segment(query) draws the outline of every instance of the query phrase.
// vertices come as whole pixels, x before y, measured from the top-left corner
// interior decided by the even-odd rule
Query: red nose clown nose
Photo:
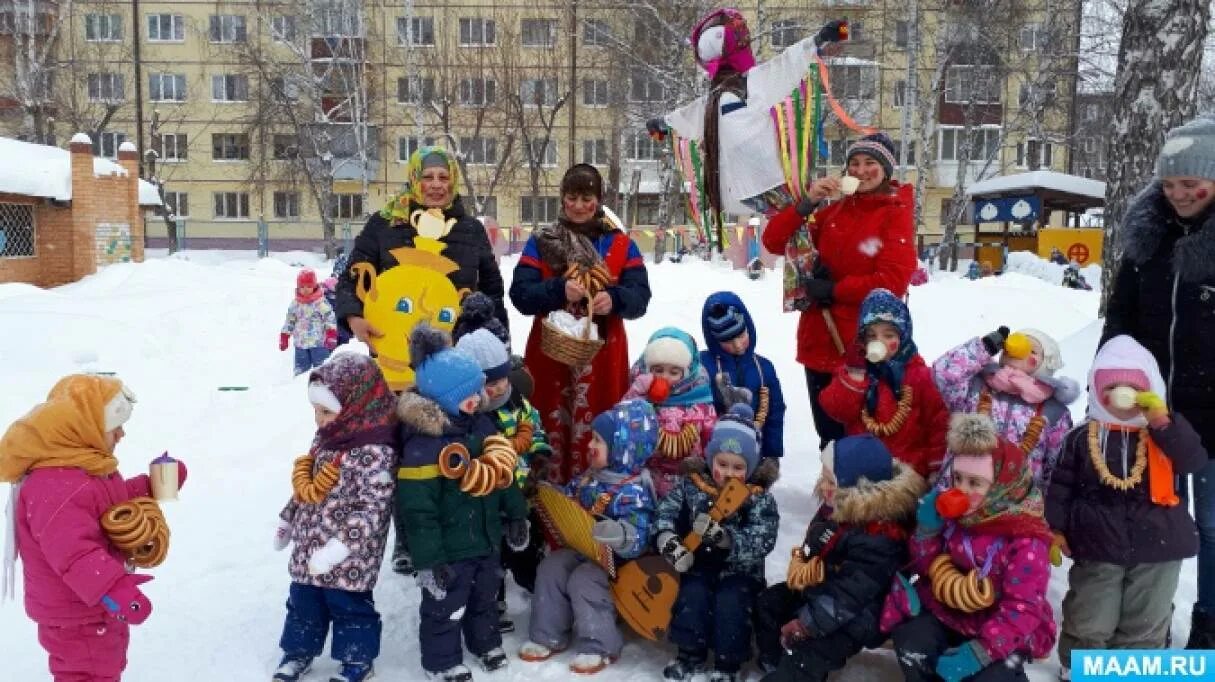
[[[653,380],[648,392],[648,397],[651,403],[658,404],[664,403],[670,397],[670,384],[667,379],[660,377],[655,377]]]
[[[956,488],[951,488],[939,495],[936,501],[936,508],[938,512],[943,518],[950,519],[955,519],[964,515],[969,506],[969,501],[965,493]]]

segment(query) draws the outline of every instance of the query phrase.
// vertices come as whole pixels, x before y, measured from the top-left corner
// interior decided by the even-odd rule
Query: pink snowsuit
[[[118,682],[125,667],[130,626],[108,615],[100,600],[127,573],[124,555],[109,541],[99,522],[108,509],[131,498],[151,496],[148,475],[141,475],[125,481],[119,473],[97,478],[78,468],[50,467],[32,470],[22,482],[15,507],[17,548],[23,564],[26,614],[38,624],[39,641],[49,654],[49,666],[55,682]]]

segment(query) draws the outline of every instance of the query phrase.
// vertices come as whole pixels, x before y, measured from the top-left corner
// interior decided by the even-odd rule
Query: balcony
[[[360,181],[364,179],[374,180],[380,168],[380,129],[375,126],[365,126],[346,123],[323,123],[310,126],[306,132],[316,143],[305,146],[304,153],[310,170],[329,175],[335,180]],[[359,136],[362,131],[366,133],[364,148],[366,159],[360,152]],[[319,154],[316,150],[324,150],[328,152]]]

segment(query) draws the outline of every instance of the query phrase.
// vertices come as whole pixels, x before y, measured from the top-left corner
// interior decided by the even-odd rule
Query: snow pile
[[[1042,258],[1032,252],[1009,252],[1004,272],[1014,272],[1036,277],[1052,284],[1061,285],[1063,274],[1066,267]],[[1100,264],[1094,263],[1079,268],[1080,273],[1094,290],[1100,290],[1102,268]]]
[[[78,283],[46,291],[20,285],[0,285],[0,328],[14,331],[0,336],[6,390],[0,393],[0,428],[27,412],[63,374],[81,371],[116,372],[141,398],[117,452],[125,475],[146,471],[149,460],[165,451],[190,463],[190,477],[177,503],[164,505],[174,538],[170,557],[146,587],[156,611],[146,624],[133,629],[127,680],[263,682],[275,666],[288,586],[287,555],[271,549],[277,513],[290,494],[290,462],[306,450],[315,430],[304,377],[291,378],[291,354],[277,351],[277,337],[300,264],[325,272],[331,266],[306,253],[279,254],[263,260],[220,252],[188,252],[177,257],[110,266]],[[654,296],[647,316],[627,326],[633,358],[640,353],[650,332],[671,324],[701,337],[700,304],[711,291],[729,287],[741,296],[755,316],[758,349],[777,366],[789,407],[783,477],[773,490],[782,513],[779,541],[766,566],[770,582],[782,579],[792,546],[800,540],[814,511],[811,491],[820,467],[802,369],[795,361],[796,314],[781,314],[781,278],[772,273],[757,281],[692,258],[680,264],[649,265]],[[959,342],[1001,326],[1039,328],[1059,338],[1068,364],[1062,373],[1083,380],[1099,334],[1096,293],[1066,289],[1017,272],[973,282],[944,275],[911,291],[917,344],[928,361]],[[386,564],[374,596],[384,621],[382,654],[375,664],[381,679],[422,679],[417,631],[419,592],[413,580],[392,574]],[[47,680],[45,655],[19,603],[0,607],[0,639],[6,642],[5,679]],[[512,658],[527,633],[528,598],[511,584],[507,601],[518,630],[504,638],[511,665],[492,680],[568,679],[568,654],[542,664],[528,664]],[[595,678],[607,681],[656,678],[673,651],[633,638],[626,646],[622,660]],[[837,680],[899,680],[891,652],[879,649],[859,656]],[[1186,640],[1196,572],[1192,561],[1185,564],[1173,627],[1174,642]],[[521,352],[532,321],[511,310],[516,352]],[[1050,587],[1057,608],[1065,591],[1066,569],[1057,569]],[[308,679],[325,679],[337,666],[325,657]],[[1052,666],[1031,665],[1032,679],[1051,679]],[[501,270],[509,278],[515,259],[505,258]],[[247,386],[244,392],[218,391],[221,386]]]

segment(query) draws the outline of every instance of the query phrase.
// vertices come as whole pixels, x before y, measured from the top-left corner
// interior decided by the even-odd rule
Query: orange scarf
[[[33,469],[51,467],[70,467],[83,469],[92,476],[105,476],[117,471],[118,462],[106,444],[104,425],[104,410],[106,405],[121,390],[122,382],[114,378],[86,375],[69,375],[58,382],[48,394],[47,399],[11,425],[0,441],[0,482],[15,482]]]
[[[1171,461],[1150,436],[1150,430],[1110,423],[1105,425],[1111,432],[1116,431],[1132,433],[1139,433],[1139,437],[1147,440],[1148,477],[1149,495],[1152,502],[1157,505],[1169,507],[1178,505],[1180,500],[1176,493],[1174,486],[1174,474]]]

